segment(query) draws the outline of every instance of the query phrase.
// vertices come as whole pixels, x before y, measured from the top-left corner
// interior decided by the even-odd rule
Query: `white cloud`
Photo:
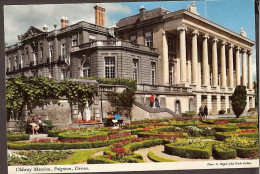
[[[51,4],[45,5],[12,5],[4,7],[4,14],[5,42],[11,45],[17,42],[17,35],[22,34],[26,32],[30,26],[34,26],[42,30],[43,25],[46,23],[50,31],[54,29],[54,24],[57,24],[58,28],[60,27],[60,20],[62,16],[68,17],[69,21],[69,25],[82,21],[90,22],[91,23],[95,23],[94,4],[86,3],[88,4],[63,4],[49,5]],[[117,21],[112,16],[119,16],[123,14],[130,14],[131,12],[130,8],[121,4],[117,3],[112,3],[106,4],[102,4],[102,6],[106,8],[106,12],[105,25],[108,27],[115,24]]]

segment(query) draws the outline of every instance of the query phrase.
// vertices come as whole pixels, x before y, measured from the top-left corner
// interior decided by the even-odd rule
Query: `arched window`
[[[82,76],[85,77],[90,77],[90,65],[89,61],[84,61],[82,67]]]

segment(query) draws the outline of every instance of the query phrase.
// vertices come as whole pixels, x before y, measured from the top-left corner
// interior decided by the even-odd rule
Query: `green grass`
[[[73,154],[67,159],[56,161],[50,165],[68,165],[80,163],[87,162],[87,159],[93,154],[100,151],[104,150],[104,148],[100,149],[84,150],[72,150]]]
[[[244,116],[240,118],[249,119],[258,119],[258,115],[253,115],[251,116]]]
[[[148,158],[155,162],[177,162],[177,160],[173,160],[165,158],[160,157],[155,155],[151,150],[148,154]]]

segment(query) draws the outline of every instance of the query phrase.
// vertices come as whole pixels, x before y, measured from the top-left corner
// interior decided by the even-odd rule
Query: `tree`
[[[237,118],[242,114],[245,109],[246,103],[247,105],[246,98],[247,100],[246,95],[247,94],[246,87],[244,86],[240,85],[236,87],[234,93],[233,93],[231,98],[232,104],[232,108]]]

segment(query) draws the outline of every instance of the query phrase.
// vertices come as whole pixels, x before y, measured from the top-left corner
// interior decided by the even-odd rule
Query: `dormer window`
[[[52,62],[53,58],[53,46],[51,46],[53,45],[49,46],[49,61]]]
[[[37,65],[38,59],[38,53],[36,52],[34,52],[33,57],[33,64],[36,65]]]
[[[145,35],[145,45],[149,47],[153,47],[153,43],[152,32],[146,32]]]
[[[24,65],[24,56],[25,55],[21,54],[21,60],[20,63],[22,69]]]
[[[129,39],[131,43],[136,44],[137,44],[137,39],[136,35],[130,36],[130,39]]]

